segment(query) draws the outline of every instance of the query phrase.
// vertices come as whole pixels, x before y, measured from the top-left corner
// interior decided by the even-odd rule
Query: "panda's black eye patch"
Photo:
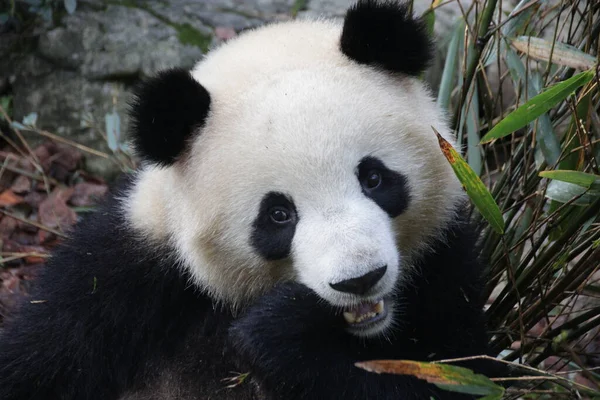
[[[297,212],[293,201],[284,194],[276,192],[270,192],[265,195],[261,201],[258,214],[253,224],[253,231],[251,237],[251,243],[255,250],[263,257],[268,260],[275,260],[284,258],[289,256],[291,249],[292,240],[294,236],[298,218]]]
[[[358,179],[361,185],[363,193],[381,207],[392,218],[401,214],[408,206],[410,199],[408,184],[406,177],[399,173],[391,170],[385,166],[381,160],[373,157],[365,157],[359,163],[357,171]]]

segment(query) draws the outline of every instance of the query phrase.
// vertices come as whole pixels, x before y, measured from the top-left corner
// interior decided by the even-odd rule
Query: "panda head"
[[[412,18],[404,4],[361,0],[347,12],[344,22],[296,21],[271,25],[247,32],[212,52],[191,71],[169,70],[140,85],[132,109],[133,143],[145,163],[124,206],[128,221],[150,241],[173,244],[182,264],[196,284],[224,303],[240,308],[279,282],[293,280],[303,283],[328,302],[342,310],[350,331],[363,336],[381,333],[393,322],[391,295],[399,280],[409,278],[413,262],[448,223],[463,195],[461,188],[439,149],[432,125],[452,142],[444,120],[418,77],[429,60],[431,45],[421,22]]]

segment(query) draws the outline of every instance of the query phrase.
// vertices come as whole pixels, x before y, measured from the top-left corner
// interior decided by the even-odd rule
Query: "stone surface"
[[[127,131],[127,103],[132,85],[142,78],[168,67],[191,68],[210,47],[216,46],[240,32],[269,22],[289,18],[297,0],[88,0],[78,2],[76,13],[55,18],[55,24],[39,23],[28,34],[0,33],[0,82],[8,83],[13,99],[14,118],[18,121],[31,112],[38,112],[38,126],[96,149],[108,152],[104,131],[104,115],[114,109],[120,114],[122,132]],[[309,0],[299,14],[298,18],[327,17],[341,17],[354,0]],[[436,33],[443,37],[461,11],[454,1],[436,12]],[[115,164],[99,159],[87,163],[94,171],[107,175],[115,173]],[[427,0],[415,0],[416,13],[422,13],[431,3]],[[464,0],[463,5],[466,9],[471,0]]]

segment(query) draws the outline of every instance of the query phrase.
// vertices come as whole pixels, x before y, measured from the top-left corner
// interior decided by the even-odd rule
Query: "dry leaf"
[[[8,189],[0,193],[0,207],[8,207],[16,205],[24,202],[24,199],[20,196],[15,194],[11,189]]]

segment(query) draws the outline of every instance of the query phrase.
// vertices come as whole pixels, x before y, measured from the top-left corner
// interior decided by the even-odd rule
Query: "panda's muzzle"
[[[343,316],[347,323],[354,328],[365,328],[376,324],[386,318],[387,314],[387,303],[382,299],[372,302],[366,302],[356,305],[344,308]],[[338,291],[362,296],[366,294],[380,281],[387,271],[387,266],[382,266],[361,276],[329,284],[333,289]]]
[[[376,269],[361,276],[345,280],[335,283],[330,283],[330,285],[333,289],[341,292],[354,294],[363,295],[380,281],[383,276],[384,276],[387,269],[387,265]]]

